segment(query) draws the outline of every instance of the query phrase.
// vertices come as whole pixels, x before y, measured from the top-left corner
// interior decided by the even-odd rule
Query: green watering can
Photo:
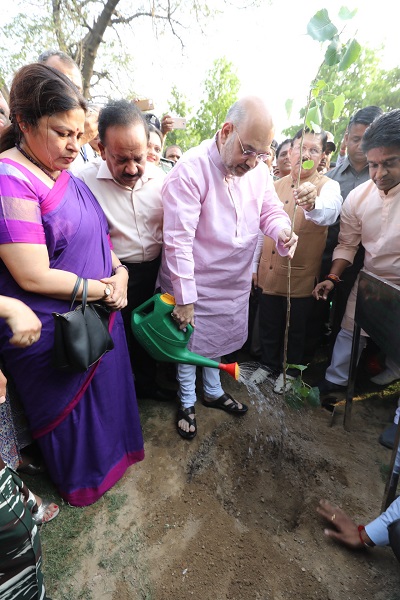
[[[188,325],[185,330],[180,330],[171,315],[175,305],[175,299],[171,294],[165,294],[157,294],[132,311],[131,326],[133,334],[139,342],[154,359],[158,361],[184,363],[204,367],[218,368],[225,371],[237,380],[239,376],[239,367],[237,363],[223,364],[191,352],[186,348],[193,330],[192,326]]]

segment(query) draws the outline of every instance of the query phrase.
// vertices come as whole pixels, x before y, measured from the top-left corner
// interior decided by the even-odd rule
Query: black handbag
[[[74,371],[83,372],[93,365],[106,353],[114,348],[114,343],[108,329],[109,325],[110,311],[105,305],[99,302],[87,302],[87,290],[88,284],[87,279],[83,280],[82,304],[73,309],[82,278],[78,277],[72,294],[70,312],[62,314],[53,313],[55,328],[53,363],[56,368],[68,368]]]

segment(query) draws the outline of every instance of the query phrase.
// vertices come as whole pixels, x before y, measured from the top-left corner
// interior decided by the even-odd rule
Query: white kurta
[[[280,254],[284,255],[288,252],[278,240],[278,233],[285,228],[290,228],[290,221],[277,196],[267,167],[262,163],[242,177],[232,177],[228,175],[221,159],[215,139],[206,141],[186,153],[167,176],[163,186],[162,193],[164,211],[163,254],[159,280],[162,290],[174,294],[177,304],[195,303],[195,330],[191,338],[189,347],[193,352],[212,358],[227,354],[241,348],[247,337],[248,305],[252,271],[252,262],[259,229],[275,241]]]

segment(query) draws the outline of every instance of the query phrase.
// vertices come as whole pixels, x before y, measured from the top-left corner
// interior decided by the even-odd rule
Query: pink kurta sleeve
[[[290,219],[284,210],[282,204],[277,195],[271,179],[269,176],[265,190],[261,208],[260,221],[260,228],[263,233],[273,239],[276,245],[278,251],[281,256],[286,256],[288,253],[288,249],[284,248],[282,243],[278,238],[279,233],[284,229],[290,229],[291,225]]]
[[[165,258],[169,271],[175,299],[177,304],[188,304],[193,303],[198,299],[194,274],[193,243],[196,232],[201,210],[200,191],[190,166],[181,164],[178,175],[171,174],[162,187],[162,198],[164,214],[164,235],[163,239]]]

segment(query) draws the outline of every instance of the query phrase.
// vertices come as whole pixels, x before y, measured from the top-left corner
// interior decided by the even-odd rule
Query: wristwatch
[[[104,292],[104,297],[106,298],[111,295],[112,291],[110,286],[108,285],[106,285]]]

